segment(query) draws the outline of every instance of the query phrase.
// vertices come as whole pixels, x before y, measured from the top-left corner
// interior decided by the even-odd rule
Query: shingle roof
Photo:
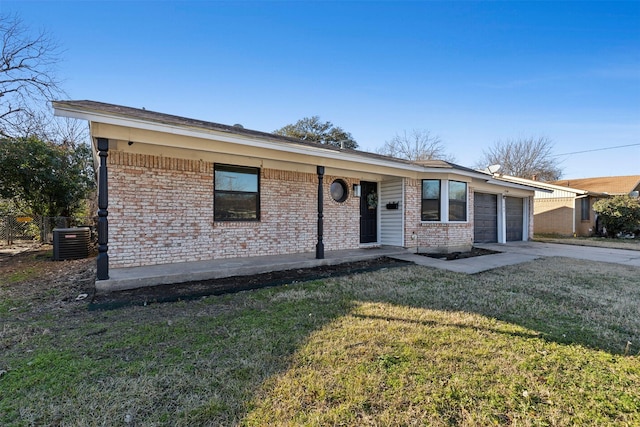
[[[632,175],[628,176],[620,176],[600,177],[577,179],[573,179],[561,180],[550,183],[552,184],[586,190],[592,192],[607,193],[612,195],[623,194],[627,194],[635,190],[640,190],[640,175]]]
[[[349,153],[361,157],[394,162],[407,165],[418,165],[426,168],[443,169],[452,169],[481,176],[486,174],[480,171],[453,163],[440,160],[411,161],[374,153],[337,147],[249,129],[238,126],[233,126],[212,122],[189,118],[147,110],[88,100],[68,100],[66,101],[52,101],[54,108],[60,108],[66,110],[72,110],[127,119],[137,120],[171,126],[209,131],[223,132],[238,135],[251,137],[272,142],[311,147],[334,152]]]
[[[62,107],[126,118],[139,120],[166,125],[222,132],[252,137],[270,141],[319,148],[324,150],[356,154],[365,157],[388,160],[406,164],[413,164],[417,163],[374,153],[337,147],[274,134],[265,132],[248,129],[238,126],[234,126],[151,111],[144,109],[135,108],[87,100],[70,100],[68,101],[53,101],[54,108]],[[420,164],[426,167],[456,169],[476,172],[474,170],[440,160],[431,160]]]

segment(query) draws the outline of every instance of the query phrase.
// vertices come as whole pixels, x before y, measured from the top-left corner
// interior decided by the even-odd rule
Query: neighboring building
[[[593,205],[597,200],[615,195],[634,194],[633,191],[640,191],[640,174],[631,176],[605,177],[563,180],[552,182],[539,182],[521,178],[509,177],[503,178],[518,183],[537,186],[548,191],[536,190],[534,198],[534,234],[554,234],[568,236],[590,236],[601,232],[598,216],[593,210]]]
[[[640,175],[632,175],[628,176],[618,176],[602,177],[575,179],[561,180],[550,183],[556,185],[582,189],[591,193],[603,193],[611,196],[616,195],[629,195],[634,192],[640,192]]]
[[[412,162],[374,154],[328,146],[246,129],[126,107],[89,101],[53,101],[56,115],[88,120],[99,169],[99,237],[98,280],[108,279],[108,269],[214,259],[313,252],[320,258],[326,250],[352,249],[378,245],[396,246],[424,252],[469,250],[474,242],[501,242],[529,239],[533,232],[533,213],[531,207],[535,186],[496,179],[492,175],[442,161]]]

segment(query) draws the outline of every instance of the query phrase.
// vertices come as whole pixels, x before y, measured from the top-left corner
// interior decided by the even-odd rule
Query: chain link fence
[[[20,242],[29,242],[52,243],[53,239],[53,229],[58,228],[68,228],[84,226],[90,227],[92,232],[93,237],[95,234],[97,217],[54,217],[28,216],[0,216],[0,246],[10,246]]]

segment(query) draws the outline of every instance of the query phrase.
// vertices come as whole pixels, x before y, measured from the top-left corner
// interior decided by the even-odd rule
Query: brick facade
[[[314,252],[317,240],[317,175],[261,168],[260,195],[261,220],[257,222],[213,222],[213,163],[111,151],[109,155],[109,216],[110,238],[109,245],[110,265],[115,268],[214,259],[307,252]],[[329,189],[331,182],[337,177],[324,176],[324,238],[325,250],[351,249],[359,247],[359,199],[351,196],[343,203],[337,203],[330,196]],[[343,178],[350,189],[355,181]]]
[[[473,229],[473,196],[470,190],[467,203],[468,213],[467,222],[421,222],[421,213],[422,181],[414,179],[406,179],[405,184],[405,238],[406,246],[420,252],[442,252],[465,251],[470,249],[473,243],[474,234]]]
[[[109,245],[110,265],[115,268],[228,258],[314,252],[317,241],[317,194],[318,178],[316,174],[264,168],[260,169],[260,221],[213,221],[214,163],[200,160],[188,160],[110,150],[108,159],[109,167]],[[404,246],[420,252],[448,252],[470,250],[474,239],[473,210],[473,187],[468,187],[467,222],[421,222],[421,179],[405,179],[404,192]],[[344,180],[350,193],[353,185],[360,182],[356,179],[324,175],[324,238],[325,250],[354,249],[360,247],[360,199],[351,195],[342,203],[335,202],[330,195],[330,185],[337,178]],[[530,236],[533,231],[533,212],[530,212]]]
[[[576,216],[575,205],[575,198],[549,198],[547,199],[537,199],[534,206],[535,222],[535,233],[544,234],[556,234],[569,236],[573,234],[574,218]]]

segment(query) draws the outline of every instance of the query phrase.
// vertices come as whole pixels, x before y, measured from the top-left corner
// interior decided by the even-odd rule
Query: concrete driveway
[[[405,254],[395,257],[421,265],[469,274],[473,274],[509,265],[513,265],[531,261],[535,259],[546,257],[563,257],[618,264],[640,268],[640,251],[560,244],[536,242],[510,242],[506,244],[477,244],[476,247],[493,250],[501,253],[496,254],[449,261],[437,259],[415,254]]]

